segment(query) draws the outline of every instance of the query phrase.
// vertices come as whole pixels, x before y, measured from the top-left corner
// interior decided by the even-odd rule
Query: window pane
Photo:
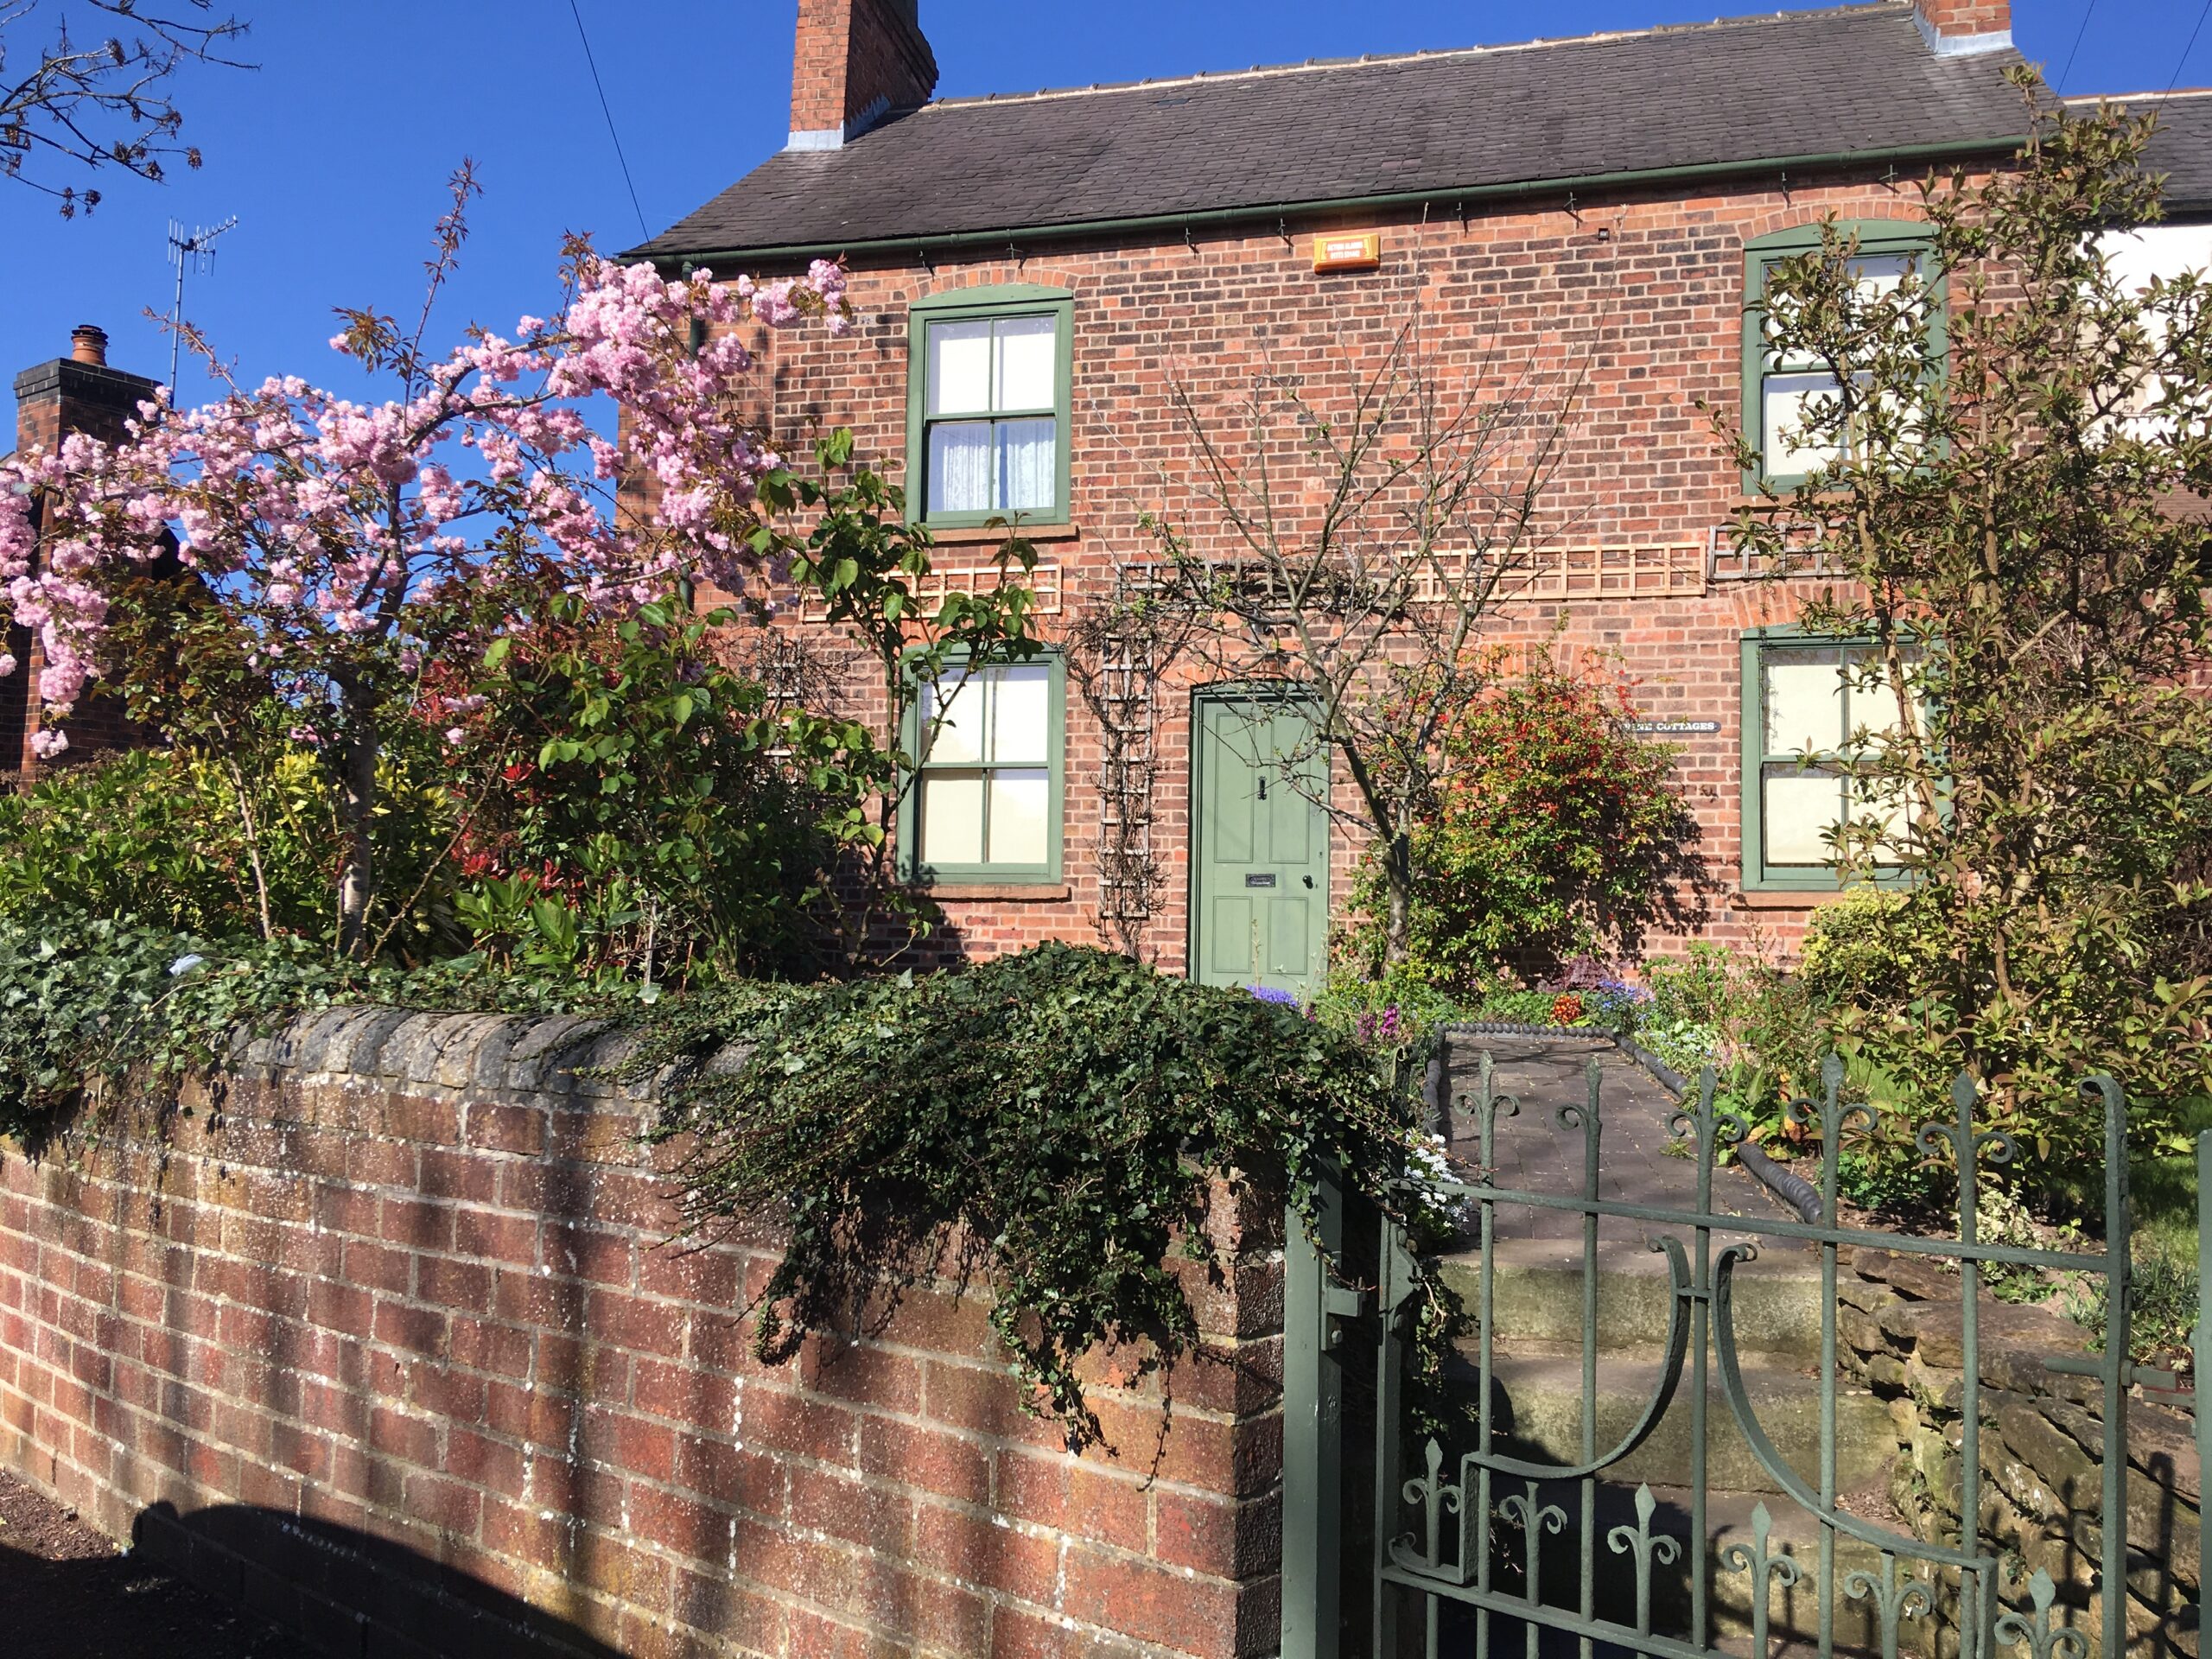
[[[1843,810],[1842,786],[1834,776],[1819,772],[1802,772],[1780,766],[1770,766],[1764,776],[1763,830],[1765,844],[1765,861],[1769,866],[1825,867],[1834,857],[1834,847],[1822,837],[1841,820]]]
[[[998,503],[1009,512],[1049,511],[1054,507],[1057,485],[1056,442],[1057,422],[1049,419],[1002,422],[998,426],[1002,485]]]
[[[1834,435],[1839,385],[1833,375],[1824,372],[1769,374],[1763,382],[1761,449],[1766,474],[1776,476],[1796,475],[1810,472],[1836,457],[1837,446],[1828,439]],[[1822,414],[1830,425],[1827,435],[1810,438],[1804,430],[1808,401],[1824,398]]]
[[[993,730],[989,759],[996,763],[1044,764],[1049,758],[1050,669],[1043,664],[1011,666],[993,671],[992,679]]]
[[[947,512],[982,512],[991,509],[992,429],[988,421],[935,424],[929,430],[927,467],[927,510],[931,515]]]
[[[929,415],[984,413],[990,408],[991,324],[986,321],[929,324],[926,406]]]
[[[996,323],[998,347],[995,409],[1001,410],[1049,410],[1055,407],[1057,321],[1052,315],[1006,319]]]
[[[1049,861],[1049,775],[1045,770],[996,771],[990,777],[989,862],[995,865],[1044,865]]]
[[[919,793],[921,862],[934,867],[981,864],[982,861],[984,774],[979,772],[939,772],[932,770],[923,774]]]
[[[1894,862],[1912,836],[1909,791],[1903,783],[1879,782],[1867,786],[1868,798],[1853,802],[1853,818],[1872,823],[1881,831],[1878,855],[1883,862]]]
[[[1764,753],[1772,755],[1835,751],[1842,742],[1845,705],[1840,652],[1832,650],[1770,650],[1762,656],[1765,726]]]
[[[927,748],[923,760],[926,765],[971,764],[983,760],[982,742],[987,702],[982,682],[955,670],[944,679],[925,688],[924,713],[926,719],[938,717],[933,739],[926,731]]]
[[[1852,262],[1856,280],[1854,299],[1859,305],[1866,306],[1897,290],[1912,264],[1911,257],[1904,255],[1865,256]]]
[[[1903,736],[1897,693],[1885,670],[1872,678],[1856,681],[1849,695],[1849,721],[1853,731],[1863,727],[1874,743]],[[1915,728],[1925,734],[1925,706],[1920,686],[1909,680],[1905,690]],[[1871,651],[1853,653],[1855,667],[1864,671],[1876,670],[1879,662],[1878,653]],[[1916,659],[1908,657],[1904,668],[1910,677]]]

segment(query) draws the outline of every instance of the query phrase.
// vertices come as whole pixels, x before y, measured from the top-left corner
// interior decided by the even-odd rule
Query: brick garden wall
[[[764,1367],[734,1307],[773,1262],[760,1246],[671,1249],[666,1191],[633,1139],[650,1105],[572,1071],[613,1052],[584,1022],[336,1010],[248,1047],[219,1102],[192,1094],[190,1116],[127,1110],[97,1141],[0,1157],[0,1460],[118,1538],[131,1538],[333,1652],[363,1656],[504,1653],[1227,1656],[1269,1650],[1276,1637],[1280,1455],[1281,1256],[1255,1249],[1225,1287],[1192,1287],[1217,1359],[1176,1377],[1170,1414],[1156,1393],[1101,1388],[1102,1414],[1122,1455],[1068,1455],[1050,1427],[1022,1414],[978,1306],[918,1293],[856,1342]]]

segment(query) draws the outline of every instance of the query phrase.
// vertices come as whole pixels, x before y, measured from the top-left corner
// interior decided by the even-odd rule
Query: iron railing
[[[1948,1118],[1920,1129],[1919,1146],[1957,1169],[1955,1237],[1847,1226],[1839,1203],[1840,1147],[1847,1132],[1872,1124],[1867,1109],[1841,1100],[1842,1064],[1827,1062],[1821,1099],[1791,1103],[1788,1113],[1819,1146],[1820,1211],[1812,1221],[1715,1208],[1714,1173],[1748,1125],[1716,1104],[1710,1070],[1673,1115],[1671,1127],[1694,1162],[1694,1204],[1679,1209],[1601,1198],[1605,1131],[1599,1063],[1590,1063],[1586,1100],[1555,1110],[1558,1128],[1580,1133],[1581,1166],[1572,1191],[1517,1190],[1494,1184],[1500,1126],[1522,1107],[1496,1088],[1484,1055],[1478,1088],[1459,1102],[1472,1121],[1479,1175],[1425,1185],[1422,1198],[1471,1215],[1471,1411],[1442,1431],[1409,1425],[1408,1310],[1439,1263],[1417,1255],[1403,1225],[1360,1216],[1330,1194],[1315,1237],[1292,1222],[1287,1296],[1283,1659],[1525,1651],[1719,1659],[1713,1592],[1731,1574],[1755,1659],[1770,1659],[1771,1592],[1810,1592],[1817,1616],[1798,1637],[1824,1656],[1842,1649],[2080,1659],[2127,1652],[2128,1526],[2103,1523],[2094,1566],[2102,1617],[2093,1630],[2074,1630],[2048,1573],[2022,1574],[1984,1524],[1984,1392],[1979,1325],[1983,1274],[1994,1264],[2092,1275],[2107,1285],[2101,1352],[2047,1357],[2051,1373],[2094,1379],[2101,1427],[2101,1518],[2128,1515],[2127,1424],[2133,1389],[2173,1379],[2130,1363],[2131,1220],[2123,1091],[2105,1077],[2082,1084],[2083,1106],[2101,1114],[2104,1197],[2101,1245],[2074,1250],[1984,1241],[1978,1228],[1985,1170],[2019,1155],[2011,1136],[1977,1126],[1975,1086],[1960,1078]],[[1841,1506],[1838,1484],[1839,1272],[1843,1251],[1866,1248],[1956,1266],[1961,1302],[1956,1536],[1925,1538]],[[1496,1298],[1500,1219],[1543,1211],[1580,1220],[1581,1416],[1573,1456],[1533,1457],[1500,1430],[1510,1393],[1500,1373]],[[1803,1470],[1778,1451],[1745,1384],[1738,1332],[1739,1293],[1764,1241],[1817,1254],[1818,1456]],[[1624,1432],[1600,1434],[1599,1229],[1606,1219],[1643,1230],[1645,1247],[1663,1257],[1665,1316],[1656,1379]],[[1780,1498],[1811,1518],[1811,1546],[1779,1544],[1763,1501],[1737,1540],[1716,1548],[1707,1503],[1716,1400]],[[1687,1532],[1670,1531],[1649,1483],[1608,1478],[1675,1412],[1688,1416]],[[2212,1249],[2201,1224],[2202,1198],[2212,1191],[2212,1134],[2199,1145],[2201,1296],[2212,1295]],[[1687,1605],[1662,1621],[1655,1610],[1655,1573],[1687,1578]],[[2205,1450],[2205,1371],[2196,1368],[2197,1450]],[[1838,1644],[1839,1609],[1873,1640]],[[1573,1585],[1548,1568],[1572,1560]]]

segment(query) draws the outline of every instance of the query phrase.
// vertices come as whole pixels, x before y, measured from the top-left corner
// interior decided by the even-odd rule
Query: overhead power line
[[[2088,0],[2064,65],[2053,87],[2054,92],[2061,92],[2069,76],[2094,9],[2095,0]]]
[[[2206,3],[2202,9],[2183,50],[2167,88],[2161,97],[2161,103],[2175,91],[2189,56],[2209,15],[2212,15],[2212,0],[2206,0]]]
[[[571,10],[614,149],[639,223],[642,239],[650,239],[651,232],[643,213],[611,110],[595,62],[577,0],[569,0]]]

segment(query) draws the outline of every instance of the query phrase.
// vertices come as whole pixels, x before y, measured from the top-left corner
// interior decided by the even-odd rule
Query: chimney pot
[[[73,361],[96,365],[105,365],[108,337],[105,330],[93,324],[83,323],[73,328],[71,337]]]

